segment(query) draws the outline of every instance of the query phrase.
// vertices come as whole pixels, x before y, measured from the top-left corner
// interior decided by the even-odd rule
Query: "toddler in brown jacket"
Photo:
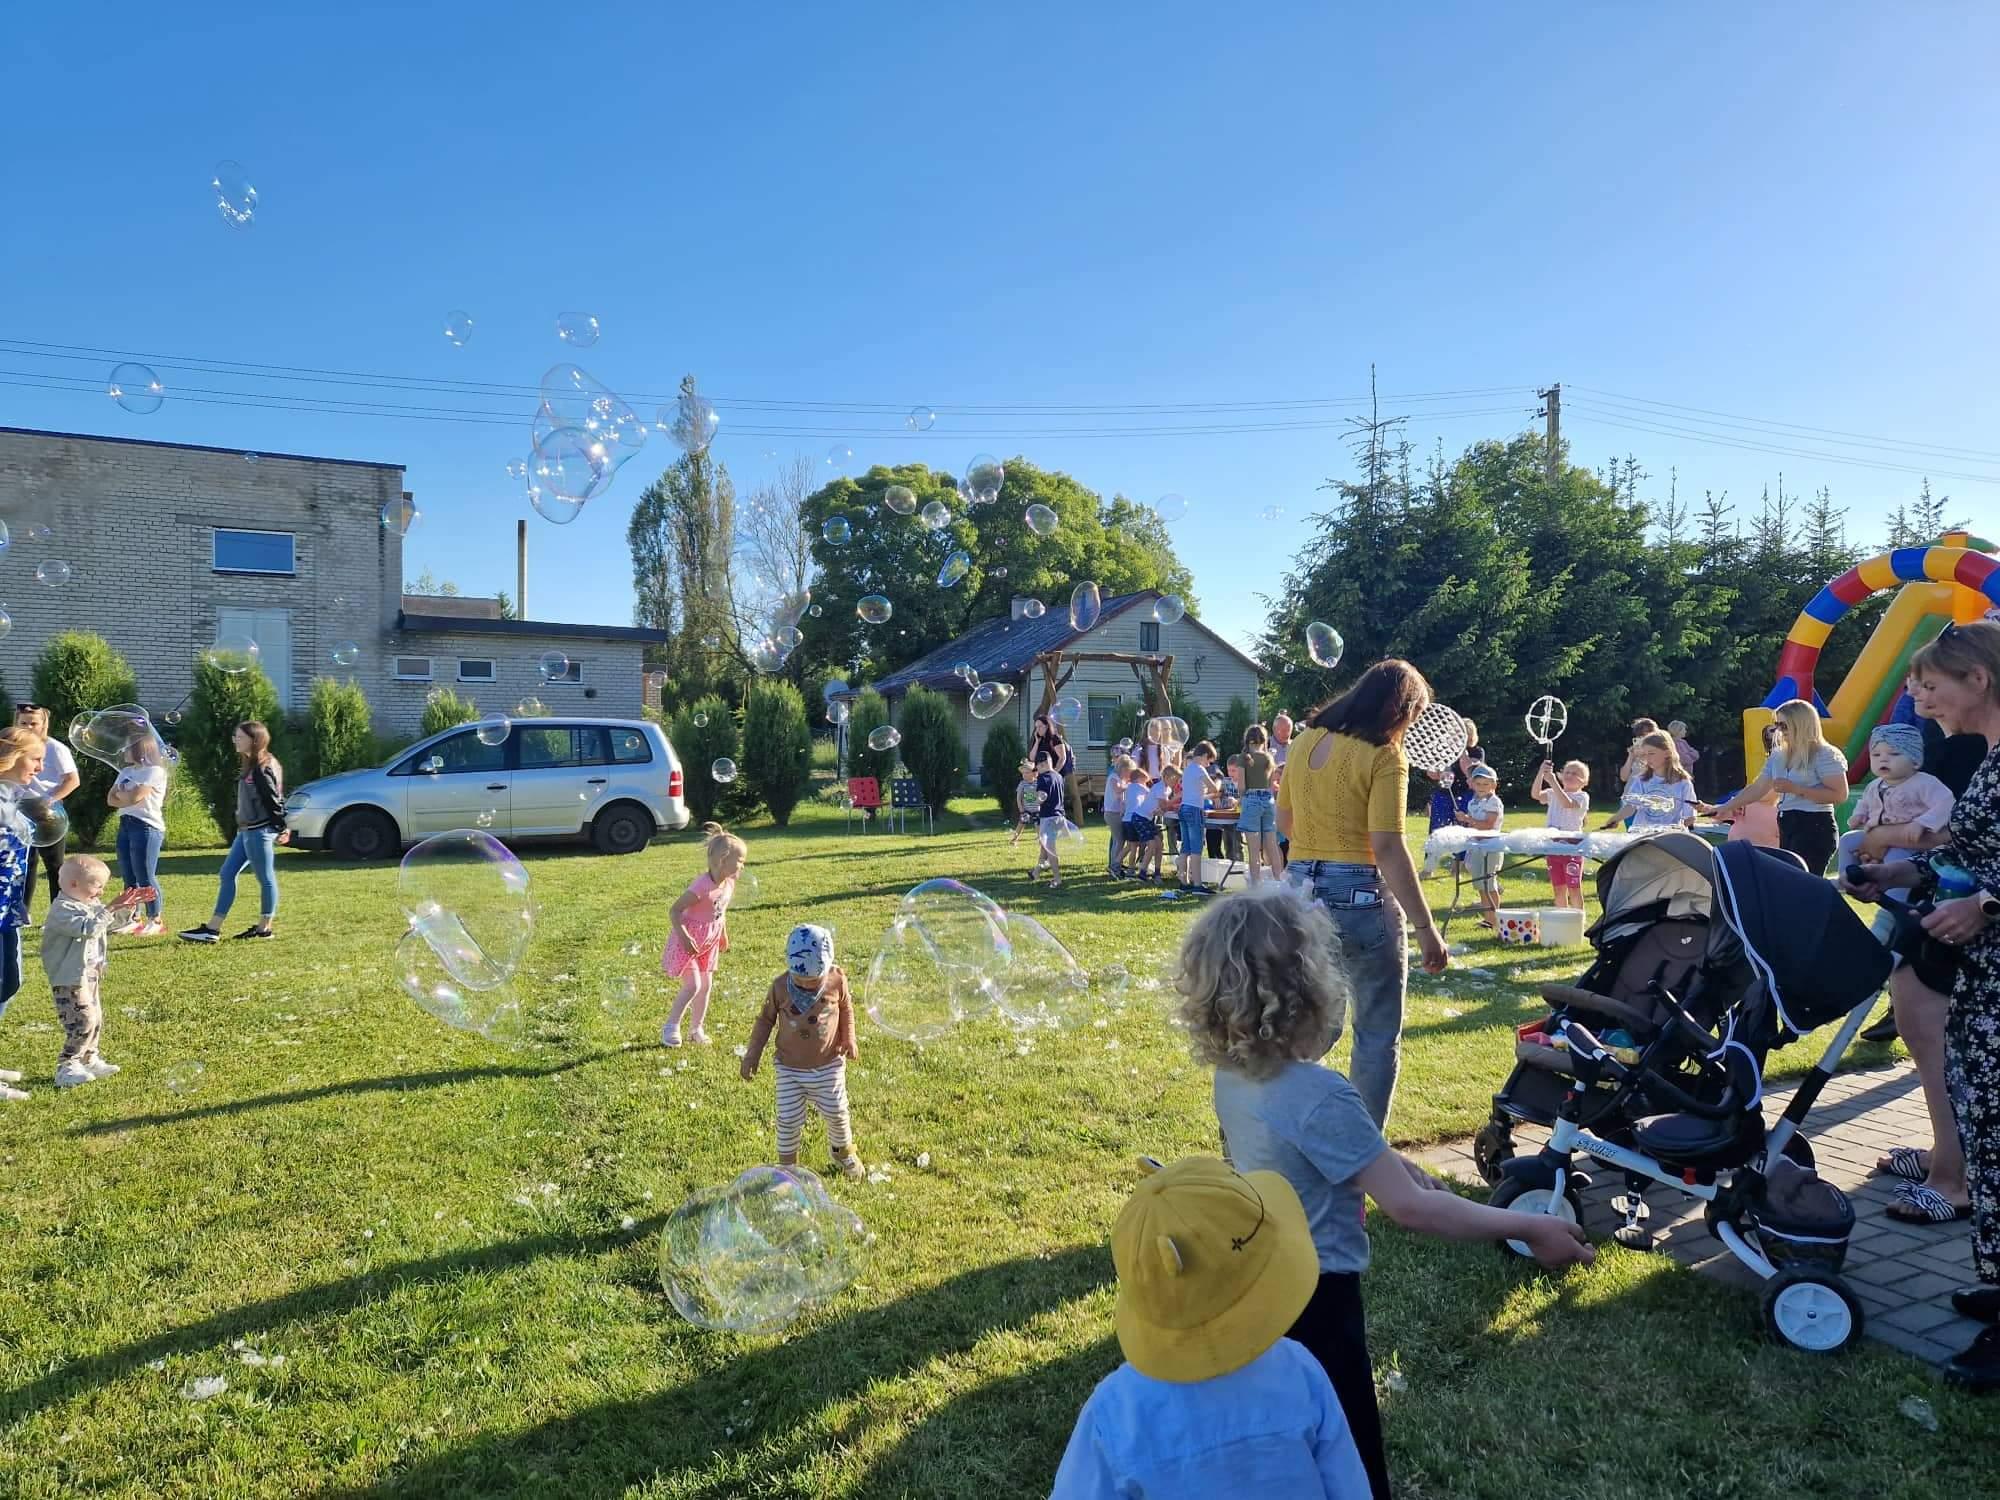
[[[774,1065],[777,1083],[777,1165],[796,1165],[809,1100],[826,1122],[829,1146],[837,1169],[850,1178],[860,1178],[865,1170],[853,1147],[845,1078],[846,1060],[858,1058],[853,1005],[844,973],[833,961],[833,938],[829,929],[809,924],[795,927],[788,940],[788,970],[773,981],[756,1021],[740,1073],[745,1082],[754,1080],[764,1048],[776,1032]]]

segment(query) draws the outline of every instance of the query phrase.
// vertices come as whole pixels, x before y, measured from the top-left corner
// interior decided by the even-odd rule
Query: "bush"
[[[1253,708],[1238,695],[1231,699],[1216,733],[1216,743],[1224,761],[1241,751],[1243,734],[1256,720]]]
[[[718,697],[709,695],[685,707],[674,719],[670,738],[683,768],[685,799],[697,823],[710,821],[729,789],[714,780],[711,769],[716,758],[738,759],[740,752],[740,736],[731,709]],[[707,721],[699,726],[693,720],[698,713]]]
[[[236,825],[236,789],[240,763],[231,738],[237,723],[257,719],[275,731],[283,727],[276,691],[260,666],[230,674],[205,661],[196,666],[194,686],[177,741],[182,767],[200,794],[217,828],[233,836]],[[288,767],[284,785],[294,784]]]
[[[863,691],[854,701],[848,727],[848,747],[846,775],[850,778],[873,777],[886,786],[893,773],[897,758],[897,750],[875,751],[868,748],[868,737],[875,729],[889,724],[890,716],[886,702],[873,688]]]
[[[1015,789],[1019,780],[1019,764],[1026,754],[1026,748],[1018,730],[1012,722],[1003,722],[991,727],[982,748],[981,769],[984,786],[995,798],[1002,814],[1010,823],[1016,814]]]
[[[50,734],[68,743],[70,722],[79,714],[135,700],[138,691],[136,679],[128,663],[101,635],[73,630],[50,638],[32,668],[32,700],[48,708]],[[89,757],[77,757],[80,785],[65,801],[74,839],[80,847],[93,846],[112,812],[104,799],[115,773],[110,768]]]
[[[1191,746],[1211,737],[1211,720],[1209,714],[1190,696],[1177,692],[1172,696],[1172,714],[1186,722],[1188,729],[1187,745]]]
[[[163,814],[166,826],[165,848],[180,850],[223,847],[230,841],[222,834],[201,795],[190,779],[176,770],[171,776],[163,805]],[[231,838],[234,831],[232,817]]]
[[[812,774],[812,740],[807,724],[803,698],[794,686],[782,680],[760,680],[752,685],[745,712],[741,769],[749,790],[765,805],[778,827],[786,826],[793,810],[810,785]]]
[[[425,738],[461,724],[471,722],[481,716],[475,703],[460,696],[450,688],[436,687],[428,694],[420,726],[420,738]]]
[[[899,717],[901,759],[920,786],[925,802],[935,816],[942,816],[962,777],[966,754],[957,730],[955,708],[945,695],[914,685],[904,698]]]
[[[1136,702],[1123,702],[1112,715],[1106,731],[1109,742],[1114,746],[1121,740],[1130,740],[1136,745],[1143,742],[1143,727],[1148,717],[1143,704]],[[1110,752],[1107,748],[1106,761],[1108,768]]]
[[[301,764],[295,774],[298,784],[369,764],[374,743],[369,706],[364,692],[356,682],[322,677],[313,682],[303,733],[296,737]]]

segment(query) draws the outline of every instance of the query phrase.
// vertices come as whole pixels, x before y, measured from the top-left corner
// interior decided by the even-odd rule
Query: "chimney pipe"
[[[528,526],[524,517],[517,520],[517,587],[515,603],[516,619],[526,619],[527,534]]]

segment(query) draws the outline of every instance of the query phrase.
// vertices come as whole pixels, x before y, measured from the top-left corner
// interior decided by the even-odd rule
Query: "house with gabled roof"
[[[998,724],[1013,724],[1025,743],[1042,695],[1043,675],[1030,674],[1037,660],[1050,652],[1112,653],[1137,657],[1172,656],[1174,687],[1218,719],[1236,697],[1255,708],[1261,674],[1257,663],[1190,614],[1167,622],[1156,617],[1157,589],[1105,598],[1098,622],[1087,631],[1074,630],[1065,606],[1051,607],[1037,618],[1028,616],[1029,599],[1015,598],[1008,616],[989,620],[872,684],[892,704],[918,684],[953,700],[968,755],[967,778],[977,782],[985,738]],[[1109,729],[1122,704],[1144,703],[1151,676],[1145,667],[1122,661],[1082,661],[1061,691],[1084,703],[1083,719],[1069,735],[1082,771],[1102,771],[1110,744]],[[1016,691],[1008,707],[989,720],[975,719],[970,712],[970,687],[956,669],[968,663],[981,681],[1004,682]]]

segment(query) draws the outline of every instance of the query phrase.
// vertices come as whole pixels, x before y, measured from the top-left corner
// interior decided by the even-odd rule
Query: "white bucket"
[[[1202,883],[1219,888],[1231,868],[1230,861],[1203,857],[1200,866],[1200,879]],[[1243,875],[1240,865],[1237,871],[1239,878]]]
[[[1502,909],[1497,912],[1498,931],[1501,943],[1513,945],[1531,945],[1541,941],[1541,913],[1535,910],[1519,909]]]
[[[1584,943],[1585,912],[1575,909],[1544,909],[1539,912],[1539,942],[1544,946],[1579,946]]]

